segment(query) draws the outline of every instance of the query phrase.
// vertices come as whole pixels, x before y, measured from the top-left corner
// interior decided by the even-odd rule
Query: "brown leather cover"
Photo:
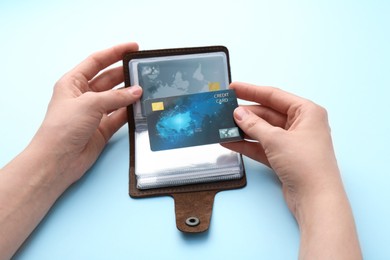
[[[127,110],[128,120],[130,149],[129,158],[130,163],[129,172],[129,195],[134,198],[150,197],[167,195],[173,197],[175,203],[176,227],[183,232],[190,233],[198,233],[208,230],[210,222],[215,194],[220,191],[244,187],[246,184],[245,170],[244,175],[241,179],[179,186],[150,189],[141,190],[137,188],[135,172],[135,133],[133,106],[129,105]],[[177,55],[216,52],[225,52],[227,57],[228,67],[229,82],[231,82],[231,77],[228,51],[226,47],[222,46],[210,46],[206,47],[187,48],[156,50],[142,51],[127,53],[123,60],[125,79],[126,86],[130,86],[130,80],[128,63],[131,59],[140,58],[168,56]]]

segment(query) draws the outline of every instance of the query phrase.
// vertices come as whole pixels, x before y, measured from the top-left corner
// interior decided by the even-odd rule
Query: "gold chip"
[[[164,103],[162,102],[155,102],[151,104],[152,106],[152,111],[159,111],[164,110]]]
[[[208,82],[209,90],[210,91],[215,91],[220,90],[220,83],[218,82],[210,82],[209,84]]]

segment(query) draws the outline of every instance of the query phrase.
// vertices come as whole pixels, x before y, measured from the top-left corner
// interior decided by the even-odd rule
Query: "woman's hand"
[[[243,83],[233,83],[230,87],[235,90],[238,98],[254,102],[256,105],[241,106],[234,111],[235,121],[251,140],[223,144],[224,146],[265,164],[272,168],[280,179],[285,199],[288,206],[294,215],[300,227],[301,233],[301,240],[300,259],[361,259],[361,254],[351,209],[343,187],[332,143],[331,134],[326,110],[312,102],[272,87],[255,86]]]

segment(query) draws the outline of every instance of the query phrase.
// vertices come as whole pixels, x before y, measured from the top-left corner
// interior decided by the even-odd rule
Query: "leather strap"
[[[170,195],[174,198],[175,207],[176,223],[177,228],[181,231],[188,233],[197,233],[206,231],[209,228],[215,194],[219,191],[214,190],[212,191],[204,191],[184,193],[178,193]]]

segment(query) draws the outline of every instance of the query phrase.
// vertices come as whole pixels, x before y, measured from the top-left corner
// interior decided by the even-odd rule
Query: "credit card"
[[[234,109],[238,106],[236,96],[234,90],[222,90],[220,91],[212,91],[193,94],[144,100],[144,104],[147,120],[148,130],[151,150],[156,151],[217,143],[229,142],[243,140],[243,132],[238,127],[234,121],[233,114]]]

